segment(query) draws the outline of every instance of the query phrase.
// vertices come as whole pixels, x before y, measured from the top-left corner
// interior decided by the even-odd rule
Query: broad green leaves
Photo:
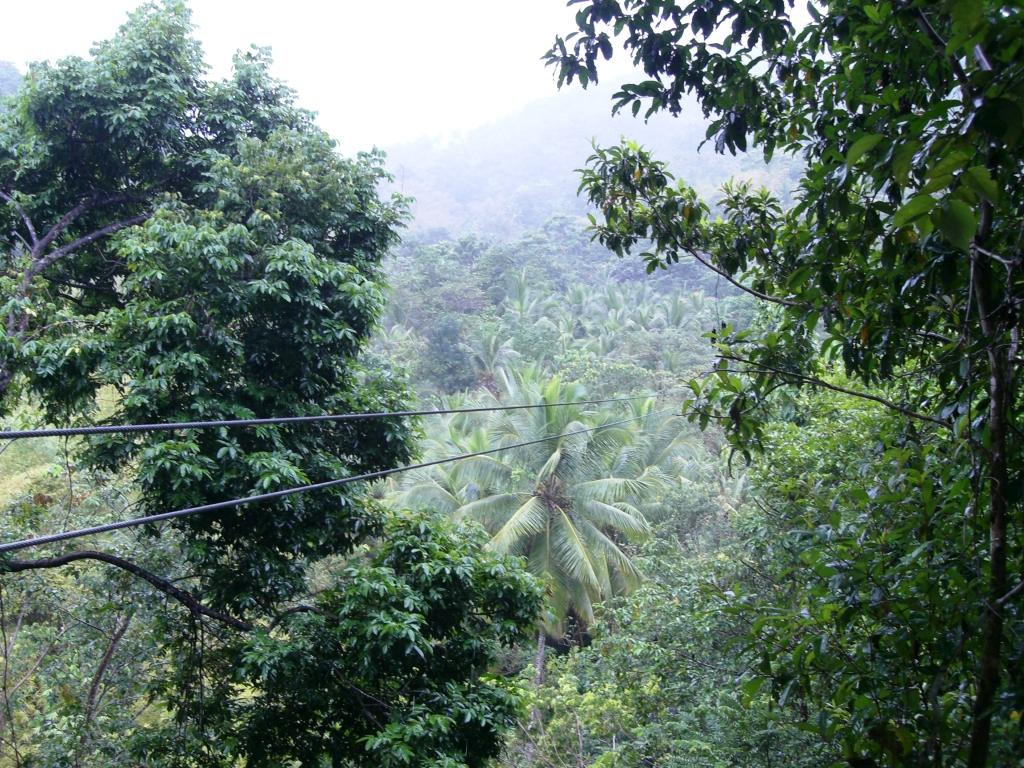
[[[876,147],[882,141],[883,136],[879,134],[869,134],[855,141],[847,153],[846,160],[847,164],[851,166],[855,165],[862,157]]]
[[[136,11],[114,39],[97,45],[92,57],[33,67],[12,111],[0,114],[0,284],[6,289],[0,335],[0,392],[12,407],[21,384],[41,399],[48,419],[61,423],[95,419],[99,392],[110,398],[102,417],[120,423],[403,410],[405,383],[362,355],[385,304],[381,262],[405,216],[406,200],[379,196],[386,177],[380,152],[343,158],[286,86],[270,77],[267,51],[238,55],[230,80],[209,82],[185,4],[168,0]],[[142,534],[174,554],[155,565],[203,606],[233,617],[213,629],[185,598],[168,613],[146,655],[160,672],[141,679],[150,696],[177,719],[159,719],[131,745],[147,765],[409,764],[480,765],[495,752],[517,702],[514,693],[486,678],[498,650],[532,627],[539,609],[537,590],[518,563],[480,552],[476,532],[423,518],[395,520],[348,486],[193,518]],[[412,424],[394,418],[349,424],[103,436],[81,446],[82,468],[129,482],[128,510],[154,513],[401,465],[410,458]],[[129,600],[156,600],[147,590]]]
[[[614,105],[677,113],[694,99],[711,122],[708,132],[718,153],[757,146],[767,159],[780,150],[800,155],[805,163],[796,206],[784,212],[775,200],[735,187],[723,189],[720,217],[693,224],[683,213],[687,187],[668,184],[669,170],[634,146],[599,149],[583,172],[583,190],[598,209],[594,236],[621,256],[637,247],[651,270],[689,256],[764,303],[763,320],[746,328],[720,327],[708,334],[722,362],[695,390],[690,413],[702,426],[717,421],[738,451],[763,445],[765,423],[783,389],[818,386],[882,404],[905,420],[903,435],[882,445],[881,451],[921,443],[936,475],[960,484],[972,472],[973,496],[948,491],[949,505],[936,507],[928,528],[895,532],[862,560],[864,571],[919,585],[929,577],[920,555],[896,564],[887,546],[909,554],[911,537],[931,540],[935,529],[981,514],[988,525],[964,530],[958,555],[963,568],[991,579],[973,585],[991,601],[1006,593],[1021,563],[1019,504],[1008,490],[1021,455],[1019,335],[1024,288],[1019,276],[1024,164],[1020,141],[1024,115],[1024,16],[996,2],[880,3],[851,0],[811,8],[811,22],[799,30],[791,24],[785,4],[750,1],[683,4],[630,0],[613,5],[591,2],[570,47],[560,38],[548,56],[560,81],[571,81],[581,68],[597,73],[592,40],[608,28],[646,73],[644,88],[622,87]],[[804,635],[830,622],[811,610],[811,589],[793,588],[798,605],[777,623],[790,642],[766,653],[766,672],[790,707],[795,692],[832,679],[842,717],[826,712],[822,735],[847,740],[850,763],[871,765],[964,764],[977,768],[990,764],[991,742],[1008,755],[1009,701],[1021,697],[1021,681],[1011,672],[1020,650],[999,611],[977,617],[987,638],[982,652],[956,640],[948,662],[950,689],[968,693],[954,705],[923,699],[893,721],[878,701],[898,696],[883,678],[859,677],[857,664],[821,650],[823,638]],[[872,640],[880,653],[897,659],[928,616],[908,594],[906,610],[887,618]],[[809,530],[795,546],[819,558],[802,564],[829,584],[858,552],[822,554]],[[809,681],[772,669],[772,661],[791,654],[798,670],[818,656],[830,658]],[[886,600],[866,595],[830,612],[865,622]],[[932,669],[910,666],[905,686],[937,691]],[[946,642],[956,628],[930,623],[916,642]],[[944,720],[955,708],[958,731],[939,735],[929,717]],[[896,471],[891,484],[910,497],[918,490]],[[838,531],[849,502],[836,495],[831,502],[841,521],[828,524]],[[893,520],[903,499],[885,494]],[[965,594],[961,580],[949,593]]]

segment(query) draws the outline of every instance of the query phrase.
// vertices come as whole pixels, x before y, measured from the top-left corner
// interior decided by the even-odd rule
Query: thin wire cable
[[[11,440],[33,438],[94,435],[118,433],[132,433],[227,427],[245,427],[282,424],[297,424],[323,421],[332,422],[343,422],[392,417],[392,418],[515,410],[576,405],[590,405],[632,401],[657,396],[651,393],[629,397],[586,401],[477,407],[446,409],[356,413],[226,420],[219,420],[141,424],[101,425],[97,426],[0,431],[0,440]]]
[[[565,437],[587,433],[667,413],[675,409],[668,408],[588,428],[509,445],[459,455],[401,467],[393,468],[291,488],[253,496],[219,502],[85,528],[62,532],[19,541],[10,542],[0,545],[0,554],[16,551],[28,548],[176,518],[189,516],[258,502],[274,500],[297,494],[331,488],[352,483],[379,479],[394,474],[529,446]]]

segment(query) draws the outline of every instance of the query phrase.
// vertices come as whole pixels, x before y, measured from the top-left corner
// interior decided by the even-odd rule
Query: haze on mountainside
[[[424,136],[414,141],[385,146],[386,166],[395,179],[383,187],[413,197],[408,232],[415,235],[481,235],[510,238],[536,228],[558,215],[582,220],[589,207],[577,193],[578,170],[592,150],[592,142],[606,146],[626,137],[640,142],[710,202],[717,200],[722,183],[732,178],[748,180],[756,186],[764,186],[787,202],[796,184],[799,162],[782,156],[767,164],[756,154],[716,155],[705,141],[706,121],[694,102],[676,119],[660,114],[645,122],[622,114],[613,116],[610,106],[613,85],[597,85],[585,90],[573,88],[536,100],[517,111],[474,128],[443,136]],[[0,95],[13,93],[19,76],[12,64],[0,61]]]
[[[706,137],[706,122],[698,106],[692,101],[678,118],[658,114],[647,122],[622,114],[612,116],[610,105],[615,86],[602,84],[588,89],[568,88],[557,94],[531,103],[516,113],[444,140],[426,137],[417,141],[386,147],[389,169],[396,178],[391,188],[415,198],[410,231],[422,234],[441,229],[451,235],[474,234],[508,237],[539,227],[556,215],[582,218],[589,208],[577,192],[580,168],[592,151],[592,142],[605,146],[618,143],[623,137],[636,140],[709,201],[717,201],[722,183],[733,178],[766,187],[787,203],[796,185],[800,162],[789,157],[778,157],[769,165],[756,153],[715,155],[711,142],[700,148]]]
[[[709,144],[699,155],[696,148],[704,140],[706,120],[693,102],[678,120],[658,115],[647,123],[624,116],[612,118],[609,97],[630,67],[617,58],[598,87],[556,89],[553,72],[540,58],[555,33],[569,24],[574,11],[547,0],[520,3],[511,18],[488,4],[458,0],[428,9],[421,5],[397,2],[385,16],[379,8],[364,8],[352,16],[299,1],[283,19],[273,6],[256,3],[240,19],[223,4],[199,1],[192,3],[197,36],[213,64],[211,74],[220,78],[226,71],[231,52],[254,43],[271,45],[275,57],[272,72],[296,89],[301,104],[318,112],[318,119],[347,155],[379,144],[388,154],[387,166],[397,179],[391,188],[416,198],[409,230],[415,233],[441,229],[452,235],[473,233],[506,236],[522,233],[559,214],[581,218],[587,207],[576,194],[578,169],[590,153],[592,139],[607,146],[624,135],[642,142],[708,199],[716,200],[721,183],[733,176],[751,179],[788,199],[795,163],[783,159],[771,174],[754,155],[715,156]],[[60,26],[44,48],[45,56],[13,39],[6,48],[26,60],[86,54],[90,41],[74,28]],[[107,0],[94,6],[85,21],[101,35],[123,21],[134,0]],[[46,5],[19,7],[9,18],[24,25],[33,22]],[[494,28],[500,23],[504,33],[485,41],[469,30]],[[363,76],[355,62],[378,59],[373,77]],[[321,55],[330,29],[335,36],[329,63]],[[11,64],[0,75],[0,92],[12,79]],[[380,60],[382,40],[399,54]],[[479,68],[468,63],[486,52],[489,65]],[[386,38],[366,34],[366,30],[387,28]]]
[[[203,47],[208,77],[217,79],[230,75],[232,55],[253,45],[271,47],[274,60],[272,73],[296,90],[299,106],[318,112],[318,124],[333,136],[345,154],[431,136],[451,135],[514,112],[528,102],[555,93],[553,78],[540,59],[557,31],[570,25],[575,11],[558,0],[518,0],[511,5],[487,0],[446,0],[434,3],[411,0],[380,2],[293,0],[285,6],[275,0],[190,0],[194,37]],[[110,35],[140,3],[135,0],[40,0],[34,3],[5,3],[0,16],[0,59],[12,61],[24,73],[30,62],[88,55],[91,44]],[[25,33],[46,28],[46,35]]]

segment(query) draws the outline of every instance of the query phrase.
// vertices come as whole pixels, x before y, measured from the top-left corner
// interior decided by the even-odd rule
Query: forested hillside
[[[21,80],[21,76],[16,67],[9,62],[0,60],[0,98],[13,95],[16,91]]]
[[[805,13],[779,1],[576,0],[574,21],[542,56],[561,92],[475,131],[346,157],[275,72],[268,48],[239,52],[227,77],[211,78],[185,1],[147,3],[87,56],[33,65],[26,78],[0,63],[0,193],[0,767],[302,768],[820,768],[1024,768],[1024,464],[1020,340],[1024,299],[1024,13],[994,2],[810,2]]]
[[[395,176],[394,188],[414,198],[412,232],[444,230],[451,235],[475,234],[512,238],[543,226],[553,216],[566,215],[583,220],[588,205],[577,194],[578,170],[592,150],[590,142],[616,143],[623,135],[640,142],[671,164],[677,173],[709,200],[717,200],[722,182],[735,176],[769,188],[787,202],[796,186],[799,162],[784,156],[767,165],[758,155],[716,156],[711,142],[704,146],[706,123],[697,102],[688,99],[678,120],[655,114],[648,123],[611,114],[612,85],[585,91],[566,91],[535,102],[517,114],[471,131],[441,139],[426,138],[411,144],[388,147],[389,165]]]

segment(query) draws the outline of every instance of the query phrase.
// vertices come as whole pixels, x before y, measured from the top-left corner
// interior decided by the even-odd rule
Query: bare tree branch
[[[37,260],[48,247],[76,220],[86,213],[100,207],[138,200],[146,199],[138,195],[121,193],[104,196],[95,196],[84,199],[77,205],[66,213],[38,242],[36,248],[33,249],[33,259]]]
[[[122,230],[145,222],[151,216],[149,212],[114,222],[98,229],[65,245],[34,261],[22,282],[20,289],[25,290],[28,286],[28,281],[50,266],[71,253],[96,241]]]
[[[4,566],[7,571],[14,572],[55,568],[74,562],[84,560],[93,560],[115,566],[142,579],[186,607],[195,615],[211,618],[237,630],[248,631],[253,629],[252,625],[237,618],[203,605],[196,596],[175,586],[172,582],[149,571],[125,559],[99,551],[83,550],[55,557],[29,561],[10,560]]]
[[[85,704],[85,716],[80,739],[75,751],[75,767],[79,768],[81,764],[81,751],[88,742],[89,735],[89,729],[95,717],[99,697],[100,685],[113,656],[125,634],[132,618],[129,612],[116,623],[113,635],[93,677]]]
[[[779,297],[772,296],[758,291],[743,284],[702,256],[695,250],[687,250],[700,263],[726,280],[735,287],[761,300],[792,308],[810,308],[806,304]]]
[[[996,601],[996,606],[1000,607],[1008,603],[1024,591],[1024,580],[1022,580],[1008,592]]]

